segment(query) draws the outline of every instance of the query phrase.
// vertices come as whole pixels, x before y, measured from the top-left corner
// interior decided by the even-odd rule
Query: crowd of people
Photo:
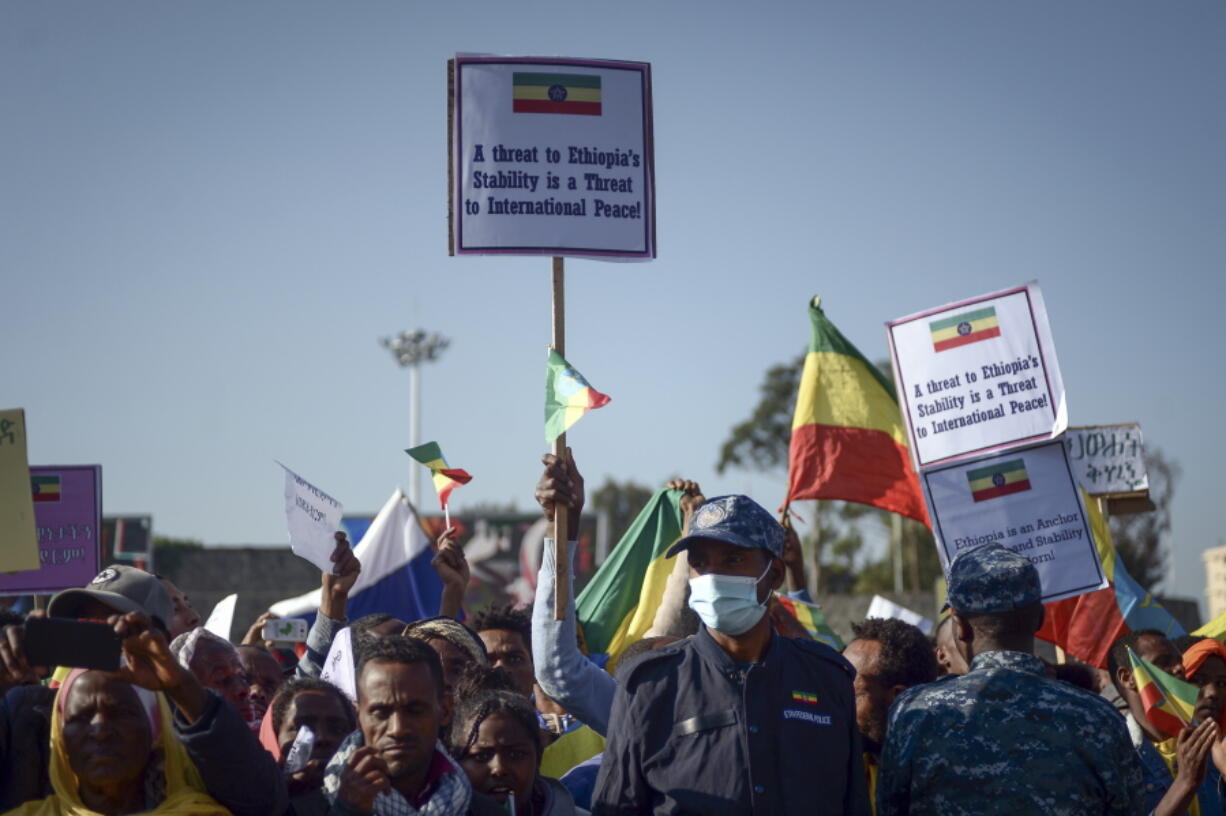
[[[32,664],[25,618],[10,614],[0,634],[0,812],[33,816],[156,814],[259,816],[450,814],[873,814],[1226,813],[1226,740],[1222,735],[1226,682],[1226,647],[1211,639],[1175,644],[1158,631],[1131,631],[1112,644],[1106,669],[1047,664],[1034,655],[1034,636],[1044,620],[1039,578],[1030,560],[991,543],[958,556],[948,573],[948,611],[931,638],[898,619],[866,619],[841,654],[812,638],[773,597],[780,589],[805,599],[794,534],[748,496],[705,498],[696,483],[677,481],[668,485],[682,492],[683,534],[669,549],[677,564],[648,633],[604,666],[585,653],[572,598],[560,620],[554,615],[554,576],[560,568],[547,541],[533,608],[462,609],[469,573],[452,528],[440,537],[434,564],[445,586],[439,616],[411,622],[380,614],[348,621],[345,608],[362,566],[338,532],[331,571],[322,574],[320,607],[302,648],[292,654],[261,640],[262,616],[237,646],[204,629],[188,598],[170,581],[128,566],[106,567],[87,587],[59,592],[39,615],[96,622],[122,645],[118,671]],[[1195,720],[1173,738],[1150,723],[1128,651],[1199,688]],[[547,518],[566,506],[572,558],[585,496],[582,478],[569,451],[564,459],[548,455],[535,494]],[[333,641],[347,627],[353,644],[354,698],[320,676]]]

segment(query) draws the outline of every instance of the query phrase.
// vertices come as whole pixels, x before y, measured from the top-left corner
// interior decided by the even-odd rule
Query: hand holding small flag
[[[439,445],[435,442],[429,442],[411,449],[407,449],[406,453],[431,470],[433,483],[439,496],[441,508],[447,513],[449,494],[457,487],[470,482],[472,477],[465,470],[449,467],[441,452]],[[450,527],[449,512],[446,526]]]

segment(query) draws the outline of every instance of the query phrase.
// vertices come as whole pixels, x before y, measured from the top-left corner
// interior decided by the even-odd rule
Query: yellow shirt
[[[543,753],[539,775],[557,779],[576,766],[602,752],[605,745],[605,739],[586,725],[561,736],[548,746]]]
[[[868,796],[872,814],[876,816],[877,810],[876,791],[876,787],[878,772],[878,767],[877,756],[869,752],[863,752],[863,759],[867,781]]]

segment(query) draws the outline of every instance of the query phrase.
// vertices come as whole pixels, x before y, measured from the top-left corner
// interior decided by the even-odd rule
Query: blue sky
[[[886,356],[884,320],[1038,278],[1047,300],[1074,425],[1141,420],[1147,437],[1184,467],[1175,507],[1175,591],[1201,595],[1200,551],[1220,542],[1222,347],[1218,332],[1226,242],[1225,6],[1214,3],[707,3],[632,1],[618,3],[10,2],[0,7],[0,263],[6,306],[0,329],[0,406],[26,408],[33,464],[102,463],[106,511],[152,513],[158,532],[220,543],[285,541],[279,458],[356,510],[376,510],[398,482],[407,486],[408,380],[376,338],[420,326],[453,339],[446,356],[423,371],[423,433],[476,478],[454,496],[456,508],[481,500],[530,504],[541,451],[542,362],[549,335],[549,260],[447,257],[445,61],[457,51],[649,60],[654,78],[659,258],[648,264],[568,263],[568,358],[615,401],[576,427],[570,438],[590,484],[610,475],[653,484],[676,472],[699,480],[709,495],[742,490],[775,507],[783,492],[783,476],[713,472],[719,444],[754,403],[763,370],[800,352],[807,342],[806,299],[820,292],[828,314],[870,358]]]

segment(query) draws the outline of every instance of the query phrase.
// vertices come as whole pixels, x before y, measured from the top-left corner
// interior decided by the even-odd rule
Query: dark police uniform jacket
[[[740,668],[703,628],[696,636],[675,645],[646,654],[623,669],[613,703],[607,743],[593,801],[593,814],[869,814],[869,808],[852,690],[853,668],[840,655],[822,643],[774,635],[762,662]]]

